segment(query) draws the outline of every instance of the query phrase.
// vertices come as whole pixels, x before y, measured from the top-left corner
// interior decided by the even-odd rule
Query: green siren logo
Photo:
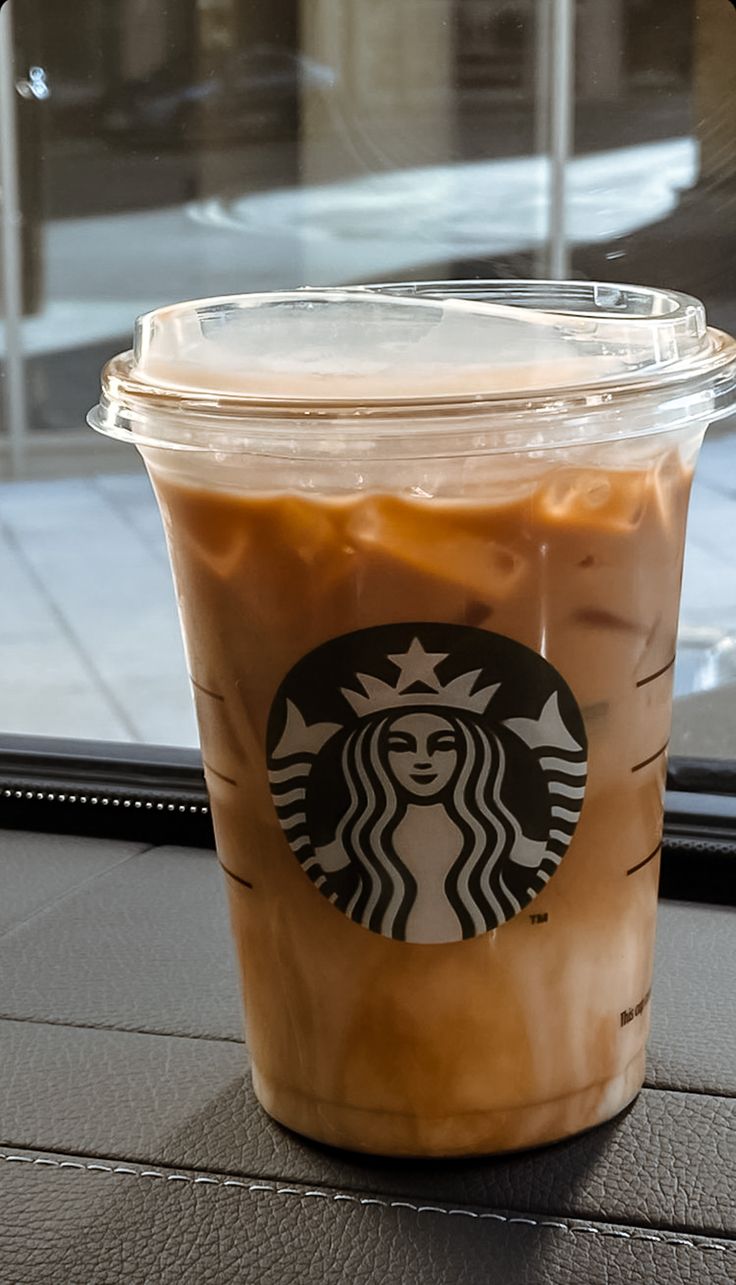
[[[468,939],[496,928],[517,914],[543,889],[565,856],[579,818],[585,793],[587,745],[582,718],[571,692],[555,669],[536,652],[501,635],[460,625],[420,623],[373,627],[333,639],[299,660],[281,685],[272,705],[267,738],[269,777],[277,818],[294,855],[319,892],[356,924],[401,942],[432,943]]]

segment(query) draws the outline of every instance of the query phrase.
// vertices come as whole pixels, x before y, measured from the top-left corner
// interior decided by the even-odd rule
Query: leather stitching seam
[[[556,1220],[539,1219],[431,1205],[418,1205],[402,1200],[389,1200],[315,1189],[304,1191],[274,1184],[173,1173],[164,1173],[152,1169],[141,1170],[122,1165],[115,1166],[97,1162],[60,1161],[47,1158],[0,1153],[0,1161],[29,1164],[36,1166],[97,1172],[161,1180],[244,1190],[251,1194],[266,1193],[273,1196],[297,1198],[301,1200],[316,1199],[389,1209],[406,1209],[417,1215],[425,1213],[493,1221],[508,1225],[553,1229],[573,1235],[588,1234],[624,1240],[654,1242],[706,1252],[736,1253],[736,1246],[692,1240],[672,1234],[663,1235],[639,1230],[628,1231],[621,1229],[600,1227],[593,1224],[579,1223],[574,1225]]]

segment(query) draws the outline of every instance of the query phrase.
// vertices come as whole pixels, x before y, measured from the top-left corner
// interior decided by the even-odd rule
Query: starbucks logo
[[[320,893],[358,925],[402,942],[435,943],[470,938],[496,928],[520,912],[545,886],[565,856],[579,818],[585,793],[587,745],[582,718],[573,695],[557,671],[536,652],[504,636],[460,625],[420,623],[372,627],[334,639],[303,657],[286,676],[273,701],[267,733],[269,780],[277,817],[294,856]]]

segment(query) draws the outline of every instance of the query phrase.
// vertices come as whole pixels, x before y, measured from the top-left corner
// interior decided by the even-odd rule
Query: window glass
[[[196,736],[160,524],[147,480],[132,450],[94,435],[83,425],[105,359],[128,345],[135,315],[168,301],[235,291],[389,279],[574,276],[674,287],[704,299],[712,324],[736,332],[736,13],[729,0],[298,0],[174,0],[162,6],[136,0],[8,0],[0,12],[0,187],[2,191],[2,411],[0,461],[0,731],[187,744]],[[731,755],[736,714],[736,430],[728,421],[711,429],[701,458],[691,512],[676,685],[674,751],[700,755]]]

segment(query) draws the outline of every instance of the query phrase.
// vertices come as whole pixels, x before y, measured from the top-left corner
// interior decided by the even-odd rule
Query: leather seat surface
[[[345,1154],[309,1143],[272,1123],[257,1105],[249,1082],[222,878],[212,852],[0,831],[0,1069],[0,1285],[202,1282],[317,1283],[336,1281],[527,1285],[536,1281],[615,1285],[636,1281],[695,1285],[736,1281],[736,996],[735,913],[722,907],[661,903],[648,1084],[631,1108],[608,1125],[554,1147],[504,1158],[443,1162],[394,1162]]]

